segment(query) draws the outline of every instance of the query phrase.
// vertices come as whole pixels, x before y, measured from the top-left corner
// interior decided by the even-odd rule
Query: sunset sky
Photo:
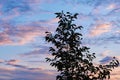
[[[48,52],[49,48],[51,45],[46,42],[45,41],[44,36],[45,38],[45,31],[51,31],[53,34],[57,26],[57,23],[58,19],[57,19],[55,14],[53,13],[64,11],[64,12],[79,13],[78,18],[75,24],[83,26],[82,32],[83,36],[83,44],[91,48],[90,51],[91,53],[95,52],[97,57],[94,62],[97,64],[104,64],[108,62],[115,56],[120,62],[120,0],[0,0],[0,80],[55,80],[55,75],[56,77],[57,73],[55,69],[49,66],[49,63],[45,62],[45,58],[47,57],[51,57]],[[115,68],[111,74],[111,79],[109,80],[120,80],[120,67],[116,68]]]

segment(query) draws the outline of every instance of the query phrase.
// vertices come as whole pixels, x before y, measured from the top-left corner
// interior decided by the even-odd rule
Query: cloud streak
[[[100,24],[96,25],[92,30],[91,28],[90,35],[92,37],[99,36],[110,31],[111,29],[111,24]]]
[[[2,80],[23,80],[21,79],[28,80],[54,80],[55,79],[54,74],[49,74],[51,73],[46,71],[46,73],[44,70],[36,69],[19,69],[11,70],[4,68],[0,68],[0,75],[1,73],[0,78]]]
[[[1,34],[0,39],[0,45],[12,44],[15,45],[23,45],[30,42],[34,42],[36,37],[40,37],[45,36],[45,32],[47,29],[47,28],[39,26],[32,25],[34,26],[28,25],[23,25],[25,26],[20,26],[16,27],[8,26],[7,28],[3,27],[3,29],[6,29],[1,31],[3,32],[0,32],[0,36]]]
[[[17,80],[15,79],[20,80],[22,79],[27,80],[51,80],[55,79],[55,74],[58,73],[54,70],[42,68],[29,66],[25,66],[20,64],[20,60],[13,59],[5,61],[1,60],[2,62],[0,63],[5,65],[3,66],[4,67],[0,66],[0,75],[1,73],[0,78],[2,80]]]

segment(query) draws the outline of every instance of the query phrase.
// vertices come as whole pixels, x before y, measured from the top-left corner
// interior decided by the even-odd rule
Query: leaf
[[[52,52],[56,50],[52,47],[51,48],[50,46],[49,51],[53,51]]]
[[[78,26],[79,29],[81,30],[83,27],[82,26]]]
[[[59,17],[60,17],[61,13],[54,13],[57,15],[56,18]]]
[[[46,62],[50,62],[52,60],[50,58],[46,58]]]
[[[45,33],[51,33],[47,31],[46,31]]]
[[[76,13],[74,14],[74,18],[78,19],[77,18],[77,14],[78,15],[80,14]]]

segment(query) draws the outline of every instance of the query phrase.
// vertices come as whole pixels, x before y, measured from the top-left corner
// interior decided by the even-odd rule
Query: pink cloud
[[[48,21],[49,24],[57,23],[59,20],[59,18],[55,18]]]
[[[14,65],[12,64],[17,64],[21,61],[20,60],[12,59],[8,61],[7,62],[6,60],[7,64]]]
[[[28,3],[41,3],[46,2],[44,3],[54,2],[54,0],[29,0]]]
[[[18,39],[18,43],[16,44],[22,45],[30,42],[34,42],[36,37],[44,36],[45,34],[45,28],[41,27],[27,26],[21,26],[23,27],[19,27],[18,30],[18,34],[16,35],[16,39]]]
[[[42,2],[42,0],[29,0],[29,3],[38,3]]]
[[[4,33],[0,33],[0,45],[9,44],[13,43],[12,42],[12,41],[9,36],[8,34]]]
[[[41,54],[42,54],[46,55],[44,54],[49,53],[44,49],[35,49],[27,53],[21,54],[20,55],[21,57],[32,56],[37,56]]]
[[[109,10],[116,8],[116,5],[113,3],[109,5],[108,4],[107,9],[111,9]]]
[[[45,36],[45,32],[47,31],[51,31],[51,32],[55,30],[55,24],[58,20],[59,19],[55,18],[48,21],[46,21],[40,22],[40,21],[27,24],[21,25],[19,25],[15,27],[8,23],[4,21],[2,24],[0,24],[1,25],[2,25],[0,28],[1,29],[2,29],[0,33],[0,45],[23,45],[27,43],[34,42],[37,40],[35,39],[39,37],[43,37]],[[49,26],[51,27],[46,27]],[[44,26],[41,26],[42,25]]]
[[[108,32],[111,31],[111,24],[99,24],[96,26],[92,28],[94,29],[91,29],[89,37],[90,36],[91,37],[100,36],[100,35]]]
[[[102,55],[100,56],[104,57],[108,56],[111,52],[110,50],[106,50],[100,54]]]
[[[111,77],[110,80],[120,80],[120,67],[113,69],[111,73]]]
[[[5,26],[10,26],[2,29],[6,29],[1,32],[0,33],[0,45],[23,45],[30,42],[34,42],[36,37],[41,37],[45,36],[45,31],[48,29],[46,27],[36,26],[33,25],[33,26],[28,25],[24,26],[13,27],[8,25]]]
[[[0,58],[0,63],[3,63],[5,61],[1,59]]]
[[[113,57],[115,57],[119,62],[120,60],[120,56],[112,56],[112,54],[116,54],[116,53],[110,50],[107,50],[103,51],[100,55],[102,59],[99,61],[103,64],[109,63],[112,59],[113,61]]]

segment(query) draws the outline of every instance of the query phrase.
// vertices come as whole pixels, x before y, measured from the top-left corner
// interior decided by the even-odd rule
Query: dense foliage
[[[119,64],[118,59],[117,61],[114,57],[113,59],[109,64],[105,65],[96,65],[93,63],[93,59],[96,58],[95,55],[95,53],[90,54],[89,49],[88,47],[84,46],[83,47],[81,42],[82,38],[82,34],[80,33],[82,28],[82,26],[76,26],[78,25],[74,24],[74,20],[77,19],[77,12],[76,14],[72,14],[69,12],[65,13],[61,12],[59,13],[54,13],[58,16],[55,17],[59,18],[58,25],[58,26],[55,33],[53,34],[50,32],[46,32],[46,37],[45,37],[47,42],[51,42],[53,45],[53,47],[50,47],[49,52],[50,50],[52,56],[53,56],[52,60],[51,58],[46,58],[49,63],[50,61],[50,65],[56,67],[57,69],[60,73],[61,74],[57,75],[56,80],[98,80],[109,79],[110,77],[110,73],[112,70],[112,68],[117,67]]]

